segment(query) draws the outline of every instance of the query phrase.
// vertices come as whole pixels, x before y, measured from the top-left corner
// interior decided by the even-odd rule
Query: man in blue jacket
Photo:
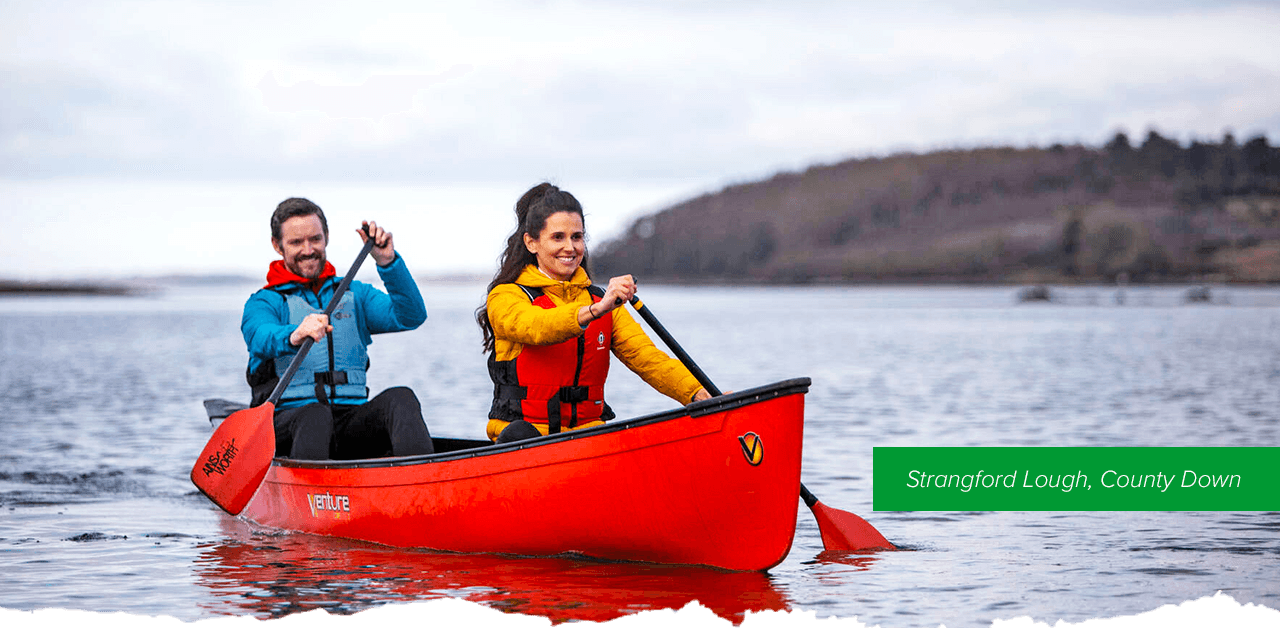
[[[341,280],[325,257],[329,231],[323,210],[305,198],[289,198],[278,205],[271,219],[272,245],[282,258],[270,264],[266,286],[251,296],[244,306],[241,328],[249,353],[247,377],[253,393],[252,406],[260,405],[268,398],[306,337],[316,340],[281,397],[274,418],[277,455],[300,459],[348,459],[433,453],[433,445],[415,394],[405,386],[387,389],[369,401],[365,375],[369,364],[367,350],[372,334],[410,330],[420,326],[426,319],[425,303],[401,256],[395,252],[391,233],[371,222],[358,232],[363,242],[373,236],[372,256],[387,293],[355,280],[330,318],[322,314]]]

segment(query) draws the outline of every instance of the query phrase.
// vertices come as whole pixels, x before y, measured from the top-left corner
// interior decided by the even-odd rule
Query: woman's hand
[[[634,278],[630,274],[611,278],[601,300],[580,308],[577,317],[579,325],[584,327],[592,321],[610,312],[617,307],[625,304],[635,295],[637,288]]]
[[[700,388],[693,396],[693,401],[695,402],[709,399],[713,396],[704,388]]]
[[[623,305],[635,295],[637,288],[634,278],[629,274],[611,278],[600,303],[606,312]]]

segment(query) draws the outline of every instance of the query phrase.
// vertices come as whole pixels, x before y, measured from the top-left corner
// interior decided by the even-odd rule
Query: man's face
[[[286,268],[297,275],[310,279],[317,278],[322,272],[326,263],[326,253],[327,239],[318,216],[314,215],[295,216],[285,220],[281,226],[281,240],[272,239],[273,248],[282,256]]]

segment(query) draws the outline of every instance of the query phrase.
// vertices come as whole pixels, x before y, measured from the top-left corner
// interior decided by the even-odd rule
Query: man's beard
[[[316,279],[323,273],[324,269],[325,257],[324,253],[311,253],[313,254],[301,255],[294,258],[293,262],[295,269],[294,274],[311,279]],[[318,260],[314,275],[308,275],[302,272],[301,263],[309,259],[313,259]]]

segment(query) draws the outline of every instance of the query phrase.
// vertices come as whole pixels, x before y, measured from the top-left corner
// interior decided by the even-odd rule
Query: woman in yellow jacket
[[[612,278],[605,289],[593,286],[587,272],[583,209],[575,197],[545,182],[527,191],[516,204],[517,228],[509,238],[497,274],[489,286],[486,304],[476,311],[495,388],[487,429],[488,436],[499,443],[600,424],[615,416],[602,397],[611,352],[655,389],[683,404],[711,397],[682,363],[657,349],[624,307],[637,290],[630,274]]]

